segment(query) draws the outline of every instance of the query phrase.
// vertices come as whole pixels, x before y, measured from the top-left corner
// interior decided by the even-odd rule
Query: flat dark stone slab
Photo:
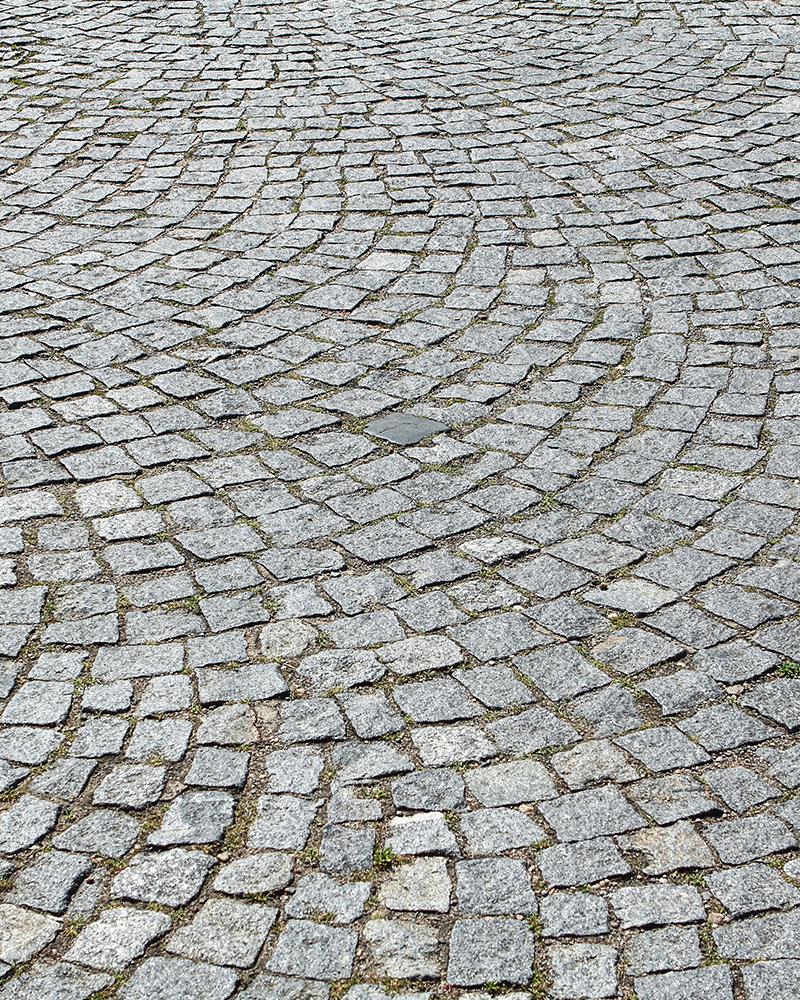
[[[448,425],[435,420],[410,414],[397,413],[385,415],[370,422],[365,429],[366,433],[378,438],[400,445],[409,445],[414,444],[436,433],[452,429]]]

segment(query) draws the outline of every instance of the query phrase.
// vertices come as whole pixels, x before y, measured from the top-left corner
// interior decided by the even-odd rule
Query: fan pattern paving
[[[652,1000],[787,1000],[800,994],[800,750],[793,735],[800,727],[800,211],[800,5],[778,2],[378,2],[374,0],[24,1],[0,3],[0,464],[0,789],[0,1000],[380,1000],[434,996]]]

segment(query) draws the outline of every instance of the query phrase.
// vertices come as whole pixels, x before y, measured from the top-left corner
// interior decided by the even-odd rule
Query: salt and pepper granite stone
[[[165,4],[37,2],[12,5],[4,19],[0,158],[0,1000],[389,1000],[426,1000],[444,993],[549,1000],[793,1000],[798,994],[800,726],[800,401],[797,11],[785,3],[742,4],[516,5],[462,0]]]

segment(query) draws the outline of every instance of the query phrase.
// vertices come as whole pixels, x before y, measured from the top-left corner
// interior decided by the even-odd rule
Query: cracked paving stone
[[[331,762],[337,773],[337,781],[344,785],[356,783],[412,771],[414,766],[406,755],[399,752],[392,746],[378,745],[369,742],[349,741],[332,749],[331,754]]]
[[[659,704],[664,715],[669,715],[691,710],[705,702],[721,700],[725,695],[720,687],[707,675],[700,672],[681,669],[670,675],[654,678],[641,684],[641,688],[653,697]]]
[[[402,597],[403,592],[386,572],[379,570],[369,573],[351,576],[343,575],[323,582],[322,586],[326,593],[338,603],[347,615],[362,613],[375,603],[387,603]]]
[[[501,571],[501,576],[510,583],[539,597],[549,600],[580,587],[591,579],[591,574],[560,562],[549,555],[542,555],[516,565],[510,569]],[[514,653],[519,650],[509,650]]]
[[[758,633],[758,643],[765,648],[787,656],[796,655],[798,634],[795,622],[789,621],[767,627]]]
[[[389,703],[383,692],[378,692],[361,694],[349,692],[336,696],[359,737],[363,739],[369,739],[400,731],[406,726],[402,717]]]
[[[259,556],[259,563],[279,580],[291,580],[312,577],[320,573],[341,570],[346,563],[340,553],[334,551],[296,548],[277,548],[268,550]]]
[[[705,787],[697,778],[685,773],[677,773],[658,777],[646,778],[627,786],[626,793],[640,809],[649,814],[659,824],[668,824],[680,819],[707,814],[716,814],[720,812],[718,805],[708,794]]]
[[[800,761],[800,754],[796,747],[786,751],[766,751],[765,755],[768,760],[774,761],[768,772],[770,777],[774,778],[790,788],[794,788],[800,785],[800,770],[797,765]]]
[[[613,628],[609,619],[571,597],[564,596],[535,607],[528,612],[536,624],[570,640],[605,634]]]
[[[0,764],[0,784],[5,791],[13,787],[30,774],[30,769],[23,767],[16,767],[3,760]]]
[[[514,672],[509,667],[485,666],[454,672],[454,677],[489,709],[505,708],[514,705],[523,705],[532,703],[534,699],[532,692],[514,676]]]
[[[788,678],[781,679],[758,685],[739,699],[739,703],[745,707],[753,709],[764,717],[777,722],[792,731],[800,728],[800,681]]]
[[[633,674],[659,663],[680,657],[685,652],[681,646],[662,637],[636,628],[619,628],[592,648],[592,653],[594,658],[611,668],[625,674]]]
[[[370,563],[406,555],[432,546],[430,540],[418,532],[399,524],[388,521],[340,536],[338,540],[342,547],[353,555]]]
[[[732,638],[736,634],[734,629],[728,627],[700,611],[686,604],[676,603],[659,611],[645,619],[646,624],[658,629],[682,643],[703,650]]]

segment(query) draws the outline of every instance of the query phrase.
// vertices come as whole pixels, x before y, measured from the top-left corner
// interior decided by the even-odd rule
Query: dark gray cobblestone
[[[434,996],[555,1000],[793,1000],[800,992],[800,625],[800,181],[800,7],[790,2],[551,4],[480,0],[140,3],[34,0],[0,6],[0,845],[0,1000],[427,1000]]]

